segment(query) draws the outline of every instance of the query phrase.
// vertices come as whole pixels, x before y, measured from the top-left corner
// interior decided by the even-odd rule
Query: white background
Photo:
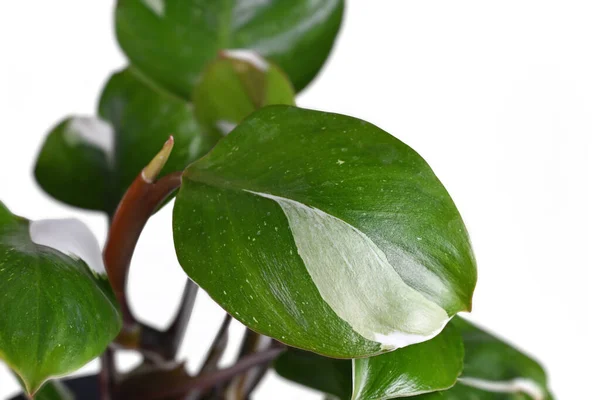
[[[504,336],[546,364],[556,397],[563,400],[592,398],[599,356],[594,323],[598,315],[598,261],[593,250],[600,242],[598,235],[600,126],[600,5],[594,1],[509,0],[501,1],[402,1],[348,0],[344,27],[330,60],[318,79],[298,98],[301,106],[349,114],[373,122],[409,144],[427,159],[454,198],[469,228],[480,268],[472,318]],[[56,203],[36,186],[31,173],[35,155],[48,128],[67,114],[93,114],[99,92],[110,73],[126,63],[113,37],[111,1],[40,0],[31,2],[3,1],[0,6],[0,198],[16,213],[33,219],[78,216],[103,239],[106,222],[99,214],[84,212]],[[169,206],[149,223],[134,257],[131,292],[137,314],[159,326],[166,326],[184,280],[171,244]],[[221,318],[221,310],[202,294],[183,350],[197,366]],[[272,375],[257,393],[257,399],[313,399],[321,396],[292,388]],[[0,400],[16,390],[17,385],[0,365]],[[95,361],[84,370],[97,368]],[[239,338],[241,326],[233,329]]]

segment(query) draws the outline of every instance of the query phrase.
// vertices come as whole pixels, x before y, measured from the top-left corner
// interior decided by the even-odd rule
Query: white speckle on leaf
[[[74,219],[56,219],[52,220],[46,220],[32,221],[29,226],[29,233],[32,241],[36,244],[52,248],[76,260],[83,260],[89,267],[93,271],[99,274],[106,274],[102,258],[100,247],[94,235],[85,224],[78,220]]]
[[[345,163],[345,161],[338,159],[336,163],[339,165],[341,165]]]
[[[249,63],[257,69],[261,71],[266,72],[269,68],[269,64],[258,52],[250,50],[244,49],[230,49],[222,51],[222,54],[226,57]]]

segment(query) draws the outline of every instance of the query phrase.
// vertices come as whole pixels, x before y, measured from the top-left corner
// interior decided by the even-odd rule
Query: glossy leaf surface
[[[31,222],[13,215],[0,203],[0,294],[0,356],[20,377],[29,393],[35,392],[49,378],[72,372],[100,354],[120,330],[120,316],[112,294],[108,289],[106,277],[90,269],[82,259],[95,261],[101,256],[98,243],[90,243],[91,234],[82,224],[75,221],[41,221]]]
[[[295,105],[294,89],[286,76],[278,67],[267,61],[255,53],[248,51],[222,52],[219,58],[211,63],[204,72],[201,80],[194,90],[194,104],[198,120],[208,129],[216,131],[223,135],[228,134],[237,124],[254,111],[268,105],[280,104]]]
[[[426,342],[413,345],[378,356],[350,361],[327,358],[313,353],[297,350],[290,350],[282,355],[275,363],[274,368],[283,377],[314,389],[333,395],[343,400],[352,398],[357,400],[372,399],[388,399],[401,396],[408,397],[427,392],[449,388],[453,386],[462,370],[463,354],[462,340],[457,329],[450,324],[438,336]]]
[[[552,397],[548,389],[546,375],[542,367],[535,361],[512,346],[461,318],[455,317],[451,323],[461,331],[465,348],[464,371],[456,386],[447,391],[416,397],[420,400],[462,400],[467,399],[490,400],[551,400]]]
[[[110,124],[94,118],[72,117],[66,119],[53,128],[47,137],[36,162],[35,173],[36,180],[45,191],[52,196],[70,205],[87,209],[105,211],[114,207],[112,199],[107,195],[111,188],[113,133]]]
[[[409,397],[424,393],[451,388],[456,382],[463,369],[463,358],[464,354],[462,341],[459,330],[450,323],[438,336],[426,342],[414,345],[375,357],[353,360],[353,399],[358,400],[390,399],[400,397]]]
[[[183,170],[188,164],[202,156],[212,148],[221,136],[202,130],[195,118],[191,105],[155,87],[135,74],[130,68],[111,76],[102,94],[99,105],[99,115],[111,124],[115,132],[114,167],[115,197],[119,199],[135,178],[161,148],[169,135],[173,135],[176,145],[162,171],[162,175]]]
[[[99,106],[99,115],[103,119],[75,117],[67,119],[50,133],[42,149],[36,165],[36,179],[47,192],[59,200],[78,207],[104,211],[111,215],[125,191],[141,170],[154,156],[168,137],[173,134],[177,145],[163,170],[163,174],[183,169],[191,162],[205,154],[221,136],[202,129],[195,119],[191,105],[153,86],[130,70],[126,69],[113,75],[103,91]]]
[[[116,29],[118,41],[131,62],[146,75],[177,95],[188,98],[206,65],[217,56],[219,51],[230,49],[251,49],[280,65],[290,78],[298,92],[305,87],[318,72],[329,54],[341,22],[343,7],[343,0],[266,0],[119,0],[116,13]]]
[[[186,169],[174,213],[174,237],[179,260],[187,274],[232,315],[254,330],[296,347],[339,358],[353,358],[373,355],[427,340],[440,332],[451,315],[469,308],[476,277],[475,264],[464,225],[450,197],[424,160],[410,148],[379,128],[355,118],[285,106],[270,106],[255,112],[227,136],[206,156]]]

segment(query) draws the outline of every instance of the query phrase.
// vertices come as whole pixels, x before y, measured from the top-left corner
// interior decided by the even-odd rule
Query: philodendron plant
[[[543,369],[527,356],[457,315],[471,310],[477,270],[467,231],[452,199],[424,159],[390,133],[358,118],[295,107],[295,96],[316,76],[331,50],[342,19],[344,0],[117,0],[115,15],[117,40],[131,64],[110,77],[101,95],[96,116],[71,116],[58,123],[48,135],[36,161],[35,176],[41,187],[56,199],[73,206],[104,212],[111,224],[103,253],[90,231],[77,220],[31,221],[13,214],[0,202],[0,356],[20,380],[27,396],[43,399],[226,399],[248,399],[270,367],[289,380],[322,392],[329,398],[362,400],[404,398],[453,400],[551,399]],[[173,237],[179,263],[189,277],[178,312],[168,330],[161,331],[139,321],[128,306],[127,275],[136,243],[148,219],[174,196]],[[228,313],[199,372],[191,375],[176,358],[199,287]],[[102,370],[87,393],[72,392],[72,381],[59,378],[74,371],[96,357],[101,357]],[[220,361],[227,346],[231,317],[248,327],[236,363],[223,366]],[[143,354],[142,364],[127,373],[116,372],[114,355],[123,348]]]

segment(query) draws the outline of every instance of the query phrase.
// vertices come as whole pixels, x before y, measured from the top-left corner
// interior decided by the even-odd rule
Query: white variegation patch
[[[163,0],[143,0],[143,1],[147,7],[151,10],[159,17],[163,17],[165,14],[165,1]]]
[[[228,49],[221,52],[226,57],[249,63],[257,69],[261,71],[266,72],[269,68],[269,63],[255,51],[244,49]]]
[[[369,340],[380,343],[382,350],[391,350],[428,340],[439,333],[450,319],[445,310],[406,284],[388,261],[385,255],[369,237],[344,221],[322,211],[289,199],[263,193],[251,192],[257,195],[274,200],[280,205],[288,220],[299,254],[322,298],[342,320],[346,321],[357,333]]]
[[[76,146],[82,144],[86,144],[100,149],[105,152],[108,158],[112,158],[114,146],[114,132],[112,126],[107,122],[99,119],[88,117],[75,117],[70,120],[65,128],[65,140],[72,146]]]
[[[507,381],[493,381],[469,377],[463,377],[458,379],[462,384],[468,386],[488,392],[499,393],[519,393],[526,394],[534,400],[545,400],[545,392],[539,384],[531,379],[519,378]]]
[[[31,221],[29,225],[29,233],[32,241],[37,244],[53,248],[72,258],[82,260],[96,273],[105,275],[106,273],[99,245],[94,235],[85,224],[76,219],[51,219],[47,220]]]
[[[236,123],[230,121],[224,120],[217,120],[215,124],[218,129],[221,133],[221,134],[225,136],[229,134],[237,125]]]

